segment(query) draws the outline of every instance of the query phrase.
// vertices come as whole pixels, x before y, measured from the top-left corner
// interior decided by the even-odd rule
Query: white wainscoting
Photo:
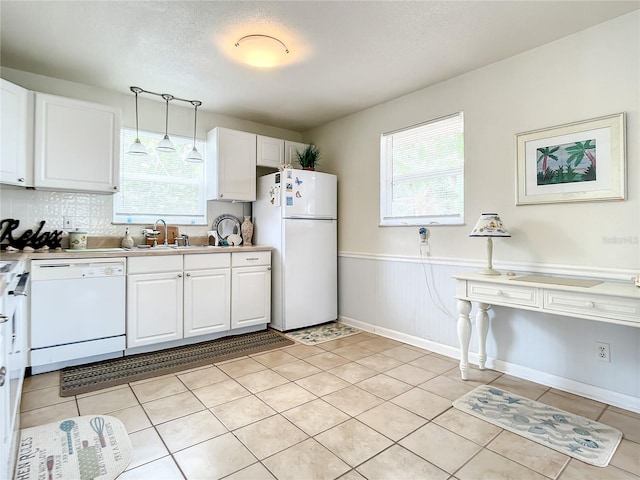
[[[494,307],[489,313],[491,321],[487,343],[487,367],[525,379],[640,413],[640,328],[617,325],[500,307]],[[340,320],[356,327],[458,359],[457,315],[453,274],[476,270],[484,266],[483,262],[465,260],[427,257],[406,257],[340,252],[339,257],[339,304]],[[635,273],[626,270],[552,265],[528,265],[511,263],[493,265],[501,271],[530,272],[624,281],[629,281]],[[611,363],[597,360],[596,342],[609,343],[611,351]],[[474,326],[470,349],[470,362],[477,364],[477,339]]]

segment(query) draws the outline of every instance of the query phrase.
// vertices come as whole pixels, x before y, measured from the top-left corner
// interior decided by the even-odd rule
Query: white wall
[[[89,194],[36,191],[2,185],[0,189],[0,219],[11,218],[22,220],[17,233],[36,226],[39,221],[46,220],[44,231],[62,229],[63,214],[73,216],[77,228],[86,229],[91,236],[123,235],[127,225],[112,225],[113,208],[111,196]],[[121,92],[114,92],[90,86],[3,67],[1,71],[1,77],[30,90],[116,106],[122,110],[122,126],[135,128],[135,105],[133,93],[125,86]],[[296,141],[302,140],[300,133],[205,111],[206,105],[198,109],[197,138],[204,139],[208,131],[217,126],[221,126]],[[138,98],[139,112],[139,129],[164,133],[165,125],[165,103],[161,98],[142,93]],[[216,216],[226,212],[240,217],[250,212],[250,204],[209,201],[207,207],[209,226],[181,226],[181,231],[193,236],[205,236]],[[169,133],[180,136],[193,137],[194,108],[183,102],[175,101],[170,103],[169,116]],[[132,226],[130,232],[136,236],[139,232],[139,226]],[[180,92],[167,92],[180,97]]]
[[[550,44],[355,114],[305,133],[305,140],[317,143],[323,151],[323,169],[339,175],[340,230],[339,245],[340,251],[416,255],[417,228],[397,227],[378,228],[379,176],[379,134],[462,110],[465,115],[465,225],[456,227],[433,227],[431,241],[434,256],[485,259],[485,241],[467,237],[481,212],[498,212],[513,237],[494,241],[494,260],[640,269],[640,174],[639,15],[635,12]],[[515,206],[515,134],[626,111],[627,125],[628,198],[625,202],[592,202]],[[625,243],[611,243],[612,238]]]
[[[498,211],[513,237],[494,241],[494,263],[498,268],[600,276],[626,281],[640,271],[640,109],[640,12],[634,12],[547,45],[305,132],[304,141],[314,141],[323,152],[323,169],[339,175],[339,311],[342,318],[454,356],[458,354],[452,273],[475,269],[486,262],[486,241],[467,237],[481,211]],[[488,340],[488,353],[494,366],[524,377],[640,411],[640,329],[501,308],[490,311],[492,322]],[[417,227],[378,227],[380,134],[462,110],[465,115],[465,226],[431,227],[431,254],[435,264],[428,268],[420,264]],[[626,112],[628,197],[624,202],[593,202],[515,206],[516,163],[515,134],[621,112]],[[596,361],[596,341],[611,345],[611,364]],[[449,316],[437,309],[428,289],[442,298]],[[477,353],[475,332],[470,349]],[[432,267],[433,277],[427,284],[428,270]]]

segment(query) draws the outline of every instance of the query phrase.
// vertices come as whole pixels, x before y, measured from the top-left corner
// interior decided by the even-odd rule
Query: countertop
[[[47,252],[25,252],[21,251],[13,252],[4,252],[0,253],[0,260],[36,260],[59,259],[93,258],[131,257],[165,255],[184,255],[216,253],[235,252],[268,251],[274,250],[272,246],[231,246],[227,247],[205,246],[194,246],[190,247],[167,248],[163,247],[141,248],[124,249],[120,248],[98,248],[83,250],[51,250]]]

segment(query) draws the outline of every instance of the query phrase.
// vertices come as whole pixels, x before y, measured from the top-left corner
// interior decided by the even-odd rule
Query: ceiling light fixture
[[[196,144],[196,137],[197,115],[197,108],[201,105],[201,101],[193,101],[189,102],[194,106],[194,126],[193,145],[192,149],[185,158],[185,162],[198,163],[204,162],[201,154],[197,151]]]
[[[135,93],[136,103],[136,139],[130,147],[128,153],[138,155],[147,155],[147,151],[138,138],[138,105],[137,98],[139,93],[145,93],[161,97],[165,100],[166,104],[165,133],[164,137],[159,143],[155,150],[169,152],[176,151],[168,135],[168,109],[169,101],[174,100],[181,101],[189,103],[195,107],[194,128],[194,141],[193,148],[183,160],[194,163],[198,163],[203,161],[201,154],[196,150],[196,130],[197,108],[203,104],[198,100],[190,100],[179,98],[169,94],[163,94],[145,90],[139,87],[131,86],[130,90]]]
[[[260,68],[270,68],[282,64],[289,53],[287,46],[280,40],[272,36],[261,34],[252,34],[241,37],[235,44],[235,48],[239,48],[241,62]]]
[[[130,147],[127,154],[140,155],[146,155],[148,154],[145,147],[140,141],[138,131],[138,94],[142,92],[143,90],[137,87],[130,87],[130,89],[135,95],[135,107],[136,129],[136,138],[134,142]]]
[[[169,101],[175,98],[171,95],[167,94],[161,94],[162,98],[166,101],[166,106],[165,129],[165,134],[163,139],[159,143],[156,149],[165,152],[172,152],[176,150],[168,135],[168,115]]]

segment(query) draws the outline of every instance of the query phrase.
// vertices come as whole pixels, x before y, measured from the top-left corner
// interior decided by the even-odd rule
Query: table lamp
[[[469,236],[472,237],[487,237],[487,242],[488,264],[486,268],[478,272],[478,273],[486,275],[500,275],[500,273],[492,268],[492,254],[493,246],[492,237],[511,237],[510,233],[505,229],[497,213],[482,213],[480,217]]]

